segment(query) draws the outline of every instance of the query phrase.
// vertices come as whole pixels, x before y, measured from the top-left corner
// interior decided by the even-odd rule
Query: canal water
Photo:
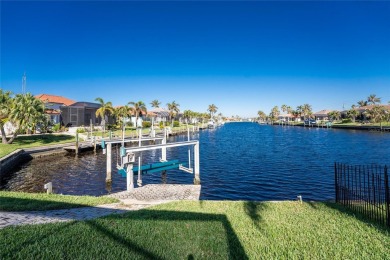
[[[334,198],[334,161],[355,165],[384,164],[390,165],[390,134],[386,133],[359,131],[350,130],[261,125],[254,123],[229,123],[216,129],[202,131],[190,137],[200,141],[200,176],[202,184],[201,199],[218,200],[291,200],[300,195],[306,200],[325,200]],[[76,157],[73,155],[57,156],[35,159],[16,169],[0,181],[0,189],[33,192],[43,192],[43,183],[52,182],[56,193],[79,195],[101,195],[126,190],[126,180],[115,172],[117,160],[116,148],[113,152],[113,182],[109,187],[105,183],[105,156],[100,151],[96,154],[89,152]],[[160,173],[147,174],[143,176],[143,184],[167,183],[172,184],[193,184],[193,175],[179,170],[169,170],[165,176]],[[182,147],[168,150],[167,159],[177,159],[188,164],[188,148]],[[143,163],[157,162],[161,156],[160,150],[142,153]],[[178,141],[187,140],[186,136],[171,137],[170,141]]]

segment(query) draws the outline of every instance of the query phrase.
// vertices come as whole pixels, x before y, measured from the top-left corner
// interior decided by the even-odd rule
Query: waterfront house
[[[63,126],[88,126],[91,124],[96,126],[101,125],[102,121],[101,117],[96,117],[96,111],[102,106],[97,103],[87,102],[81,101],[83,102],[76,102],[68,106],[60,106],[62,122]],[[114,122],[114,120],[111,116],[109,117],[106,116],[105,120],[106,124],[110,124]]]
[[[155,108],[152,110],[150,110],[150,113],[153,113],[155,116],[155,122],[157,123],[161,122],[165,122],[169,120],[169,111],[164,109],[165,108]]]
[[[39,94],[34,97],[44,102],[46,108],[45,113],[49,118],[52,123],[56,124],[61,122],[61,113],[60,108],[63,106],[69,106],[75,103],[76,102],[72,100],[64,97],[63,96],[59,96],[47,94]]]
[[[329,119],[329,118],[328,114],[333,111],[335,110],[329,110],[325,109],[320,111],[319,111],[313,114],[314,117],[317,122],[317,120],[322,121],[328,121]]]
[[[278,117],[278,121],[281,122],[288,122],[293,121],[294,116],[291,114],[282,114],[284,115],[279,115]]]

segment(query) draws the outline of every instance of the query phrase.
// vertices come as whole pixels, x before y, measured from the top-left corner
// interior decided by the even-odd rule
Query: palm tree
[[[306,103],[306,104],[303,105],[301,109],[303,110],[301,111],[304,117],[305,120],[307,116],[309,118],[310,118],[312,114],[312,109],[311,105],[310,105]]]
[[[257,113],[259,118],[261,121],[265,121],[266,119],[266,114],[262,111],[259,110]]]
[[[364,112],[367,117],[370,118],[373,123],[380,123],[380,127],[382,130],[382,121],[386,120],[387,117],[390,112],[390,111],[383,106],[375,105],[372,108]]]
[[[150,103],[153,108],[159,108],[159,107],[161,103],[162,102],[160,102],[156,99],[154,100]]]
[[[335,110],[336,111],[332,111],[328,113],[328,117],[332,119],[333,120],[339,120],[340,116],[341,118],[341,114],[340,112]]]
[[[290,114],[292,111],[291,107],[284,104],[281,106],[281,109],[282,111],[288,113],[286,114]],[[288,119],[289,121],[289,118]]]
[[[112,102],[103,102],[105,101],[101,98],[99,97],[94,100],[100,103],[99,104],[102,106],[100,108],[96,110],[95,115],[96,113],[96,117],[100,117],[102,119],[103,127],[103,132],[105,132],[106,118],[107,117],[115,112],[113,107],[112,106]]]
[[[147,113],[147,109],[145,103],[141,101],[137,101],[139,102],[130,102],[127,104],[132,105],[132,107],[131,109],[134,114],[136,118],[136,127],[141,127],[137,125],[138,123],[138,119],[140,115],[142,118],[142,112]]]
[[[367,101],[361,100],[357,102],[358,106],[360,107],[367,106]]]
[[[126,105],[125,106],[121,106],[114,109],[115,111],[114,113],[116,118],[117,124],[120,124],[122,129],[123,127],[123,125],[124,119],[130,116],[131,112],[130,108]]]
[[[185,118],[187,123],[191,121],[192,115],[193,117],[194,112],[190,110],[185,110],[183,113],[183,117]]]
[[[170,120],[172,120],[174,116],[178,113],[179,113],[180,109],[179,108],[180,105],[174,101],[171,103],[167,103],[168,110],[169,112]]]
[[[375,105],[376,103],[380,103],[381,102],[381,98],[377,97],[376,96],[375,94],[371,94],[367,99],[367,102],[372,104]]]
[[[31,93],[24,94],[26,95],[21,94],[17,94],[13,100],[11,108],[9,115],[9,119],[16,124],[17,129],[11,139],[6,143],[12,143],[17,134],[18,130],[23,130],[27,133],[31,132],[35,132],[37,125],[42,120],[45,111],[45,107],[44,103],[40,100],[35,98]]]
[[[359,114],[360,114],[358,110],[356,110],[352,107],[347,113],[347,116],[352,119],[352,122],[355,122],[357,116],[359,116]]]
[[[278,118],[280,114],[280,112],[278,106],[274,106],[271,111],[269,115],[269,118],[270,116],[272,122],[276,121]]]
[[[217,108],[214,104],[210,104],[212,105],[209,105],[207,111],[209,111],[211,119],[212,118],[213,118],[215,113],[217,112],[218,106]]]
[[[114,109],[112,106],[112,102],[103,102],[105,101],[101,98],[99,97],[94,100],[100,103],[99,104],[102,106],[98,109],[97,109],[96,113],[95,113],[97,117],[99,117],[103,120],[105,120],[108,115],[114,114]]]
[[[5,135],[4,125],[9,119],[9,115],[11,110],[12,102],[13,100],[11,96],[13,94],[9,91],[3,91],[1,88],[0,91],[0,129],[2,137],[2,142],[3,144],[7,144],[6,133]]]

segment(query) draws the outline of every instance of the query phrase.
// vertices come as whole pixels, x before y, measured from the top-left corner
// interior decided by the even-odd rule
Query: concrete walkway
[[[120,214],[149,207],[155,205],[168,202],[170,201],[157,201],[153,202],[147,202],[129,205],[119,203],[95,206],[96,207],[87,207],[67,209],[57,210],[37,211],[15,212],[0,212],[0,229],[10,226],[33,224],[42,224],[58,222],[76,221],[80,221],[92,219],[114,214]]]
[[[97,206],[57,210],[39,211],[13,212],[0,212],[0,229],[10,226],[33,224],[42,224],[58,222],[75,221],[80,221],[92,219],[114,214],[121,214],[131,211],[138,210],[152,206],[173,201],[184,200],[199,200],[201,185],[185,185],[163,184],[156,184],[154,185],[146,185],[142,187],[134,189],[133,193],[126,191],[112,194],[107,196],[119,199],[122,202],[118,203]]]

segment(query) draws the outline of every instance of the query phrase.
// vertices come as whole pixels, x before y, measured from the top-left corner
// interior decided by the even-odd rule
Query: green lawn
[[[184,201],[161,205],[148,209],[88,221],[16,227],[11,227],[0,230],[0,259],[18,258],[39,259],[191,259],[358,259],[390,259],[390,235],[389,230],[365,221],[349,212],[332,203],[308,203],[300,204],[296,202],[268,203],[240,202],[213,202],[209,201],[191,202]]]
[[[1,144],[0,142],[0,158],[18,149],[43,146],[57,144],[66,143],[75,141],[75,137],[68,135],[58,135],[49,134],[45,135],[38,135],[24,136],[20,136],[16,137],[16,138],[12,144]]]
[[[118,202],[119,201],[113,198],[103,197],[81,196],[73,196],[53,194],[39,193],[26,193],[20,192],[0,191],[0,211],[23,211],[40,210],[63,209],[87,206],[94,206],[102,204],[106,204]]]

